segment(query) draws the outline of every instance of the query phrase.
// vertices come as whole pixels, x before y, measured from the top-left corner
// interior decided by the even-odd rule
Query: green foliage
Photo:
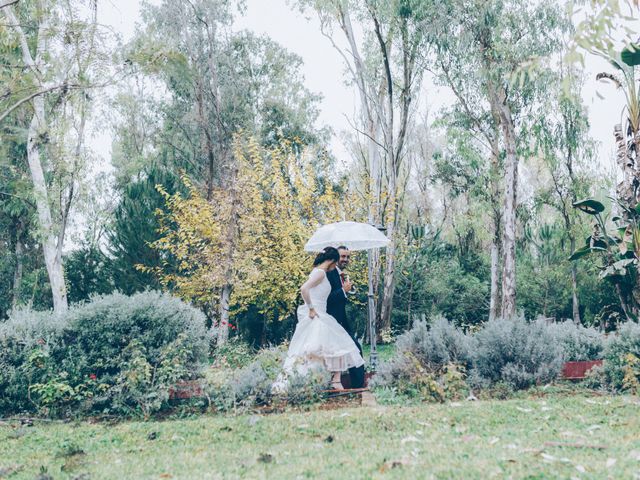
[[[56,315],[46,312],[17,311],[7,322],[0,325],[0,412],[9,413],[37,408],[52,415],[61,415],[69,410],[132,414],[138,412],[146,416],[160,407],[167,397],[169,387],[178,380],[195,376],[204,363],[208,352],[208,342],[202,313],[174,298],[154,292],[146,292],[129,297],[119,294],[94,298],[90,303],[77,305],[64,314]]]
[[[251,346],[244,341],[239,336],[234,336],[224,343],[217,345],[213,350],[212,356],[214,368],[230,368],[232,369],[244,367],[254,359],[255,352]]]
[[[169,399],[169,390],[181,380],[193,375],[191,355],[188,335],[182,332],[174,341],[166,345],[161,349],[160,354],[155,363],[150,359],[146,348],[139,339],[134,339],[128,344],[123,353],[124,362],[115,384],[108,393],[112,399],[114,410],[133,415],[139,412],[146,418],[163,407]]]
[[[122,187],[121,198],[113,214],[113,221],[107,228],[106,235],[109,242],[109,255],[112,259],[110,267],[113,277],[113,284],[119,290],[128,295],[148,289],[157,289],[161,286],[152,274],[137,269],[136,265],[143,264],[151,268],[158,267],[162,264],[162,254],[149,246],[160,237],[158,230],[160,226],[156,213],[164,208],[165,204],[163,195],[157,191],[157,185],[162,185],[166,192],[173,194],[180,188],[177,177],[165,169],[157,167],[149,167],[146,171],[140,172],[138,178]]]
[[[425,322],[420,322],[398,338],[394,355],[380,366],[371,385],[392,401],[398,401],[403,398],[443,399],[460,398],[472,387],[491,393],[505,389],[509,392],[552,381],[558,376],[566,359],[586,360],[602,358],[604,336],[593,329],[576,326],[568,322],[555,324],[540,320],[529,322],[521,316],[510,319],[499,319],[485,323],[477,330],[466,334],[442,317],[436,318],[430,328]]]
[[[430,401],[442,401],[449,398],[458,398],[462,390],[466,389],[465,372],[471,357],[469,338],[461,331],[443,317],[435,317],[430,329],[426,322],[419,322],[410,330],[397,338],[395,355],[381,364],[372,381],[372,387],[377,390],[386,390],[391,389],[402,396],[413,398],[417,397]]]
[[[205,391],[214,410],[222,412],[232,411],[241,413],[255,409],[280,403],[284,401],[288,406],[301,405],[316,402],[322,398],[330,380],[330,374],[324,370],[314,370],[303,376],[296,374],[287,376],[288,384],[286,392],[275,394],[272,390],[272,386],[282,371],[286,351],[280,348],[262,349],[249,364],[239,369],[220,368],[215,366],[207,372],[205,380]]]
[[[602,359],[606,341],[605,335],[593,328],[584,327],[567,320],[568,321],[548,324],[552,333],[561,344],[565,361],[584,361]]]
[[[481,386],[501,381],[509,383],[515,388],[520,389],[551,381],[557,377],[561,370],[564,360],[564,355],[560,341],[555,337],[548,323],[543,320],[528,322],[521,316],[508,319],[498,319],[487,322],[474,336],[472,355],[473,370],[469,373],[473,384]]]
[[[478,324],[487,316],[488,310],[487,299],[489,292],[489,273],[482,253],[473,242],[462,252],[443,240],[437,234],[410,240],[409,246],[402,250],[398,262],[398,284],[396,288],[392,326],[397,332],[410,328],[415,319],[442,315],[455,321],[458,325],[465,326]]]
[[[620,327],[617,332],[610,335],[607,345],[604,351],[604,371],[608,386],[614,390],[618,391],[625,388],[625,376],[629,367],[629,363],[630,355],[640,358],[640,325],[633,322],[627,322]]]
[[[111,259],[106,256],[98,247],[92,246],[87,246],[73,251],[66,257],[64,265],[65,269],[65,278],[67,285],[68,299],[70,303],[75,303],[88,300],[91,296],[108,294],[115,290],[111,268]]]

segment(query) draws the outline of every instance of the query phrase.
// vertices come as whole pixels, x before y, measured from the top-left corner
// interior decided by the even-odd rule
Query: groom
[[[340,258],[335,269],[331,270],[327,272],[327,277],[331,285],[331,292],[327,300],[327,313],[334,317],[337,321],[346,331],[351,337],[362,355],[362,348],[355,336],[353,327],[346,314],[346,305],[348,301],[347,294],[351,291],[353,287],[350,281],[345,277],[344,272],[349,265],[351,252],[344,246],[339,246],[338,250]],[[349,369],[351,388],[364,388],[364,366]]]

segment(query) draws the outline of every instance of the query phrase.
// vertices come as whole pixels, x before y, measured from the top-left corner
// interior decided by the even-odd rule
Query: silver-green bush
[[[501,381],[507,382],[517,389],[527,388],[533,385],[551,381],[557,377],[561,370],[564,362],[563,346],[546,321],[540,319],[532,322],[527,322],[522,315],[509,319],[500,319],[489,321],[475,334],[472,355],[473,368],[470,377],[471,382],[476,386],[484,386]]]
[[[239,369],[214,367],[209,370],[205,383],[205,390],[208,398],[215,410],[221,412],[229,411],[242,412],[249,411],[256,408],[284,402],[290,406],[312,403],[321,399],[328,386],[331,376],[326,370],[311,371],[306,375],[287,375],[287,392],[274,394],[272,386],[281,373],[286,353],[282,348],[270,348],[259,351],[252,362]]]
[[[633,322],[627,322],[620,327],[618,331],[610,336],[604,351],[604,375],[607,383],[610,388],[616,390],[621,390],[624,386],[625,367],[628,367],[628,355],[632,355],[640,359],[640,325]]]
[[[441,316],[436,316],[430,325],[424,321],[417,322],[412,329],[398,337],[394,356],[386,362],[381,364],[371,382],[371,386],[375,389],[394,388],[404,395],[437,398],[441,397],[440,390],[446,367],[456,365],[463,371],[470,366],[472,339],[450,322]]]
[[[204,314],[172,296],[155,292],[146,292],[130,296],[115,294],[94,298],[88,303],[74,306],[66,313],[60,316],[49,313],[23,311],[14,314],[0,329],[0,414],[27,410],[42,409],[51,414],[61,414],[69,410],[128,414],[135,411],[146,414],[158,409],[167,396],[173,381],[194,376],[206,360],[208,345]]]
[[[548,324],[552,333],[561,344],[565,361],[584,361],[602,359],[606,341],[606,337],[600,332],[593,328],[575,324],[574,322],[567,320],[567,321]]]

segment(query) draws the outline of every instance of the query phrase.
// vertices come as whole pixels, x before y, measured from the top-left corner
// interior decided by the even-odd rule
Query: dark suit
[[[338,322],[346,331],[353,340],[362,355],[362,348],[355,336],[354,330],[352,325],[346,314],[346,305],[348,300],[342,287],[342,281],[336,268],[327,272],[327,277],[331,285],[331,292],[327,300],[327,313],[334,317]],[[349,369],[349,373],[351,382],[351,388],[360,388],[364,387],[364,366]]]

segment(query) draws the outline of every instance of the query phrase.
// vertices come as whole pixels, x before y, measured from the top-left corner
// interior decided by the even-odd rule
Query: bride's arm
[[[305,303],[309,308],[309,315],[311,319],[317,316],[316,312],[313,305],[311,304],[310,293],[310,289],[320,284],[325,274],[320,270],[314,270],[309,278],[301,287],[301,291],[302,297]]]

